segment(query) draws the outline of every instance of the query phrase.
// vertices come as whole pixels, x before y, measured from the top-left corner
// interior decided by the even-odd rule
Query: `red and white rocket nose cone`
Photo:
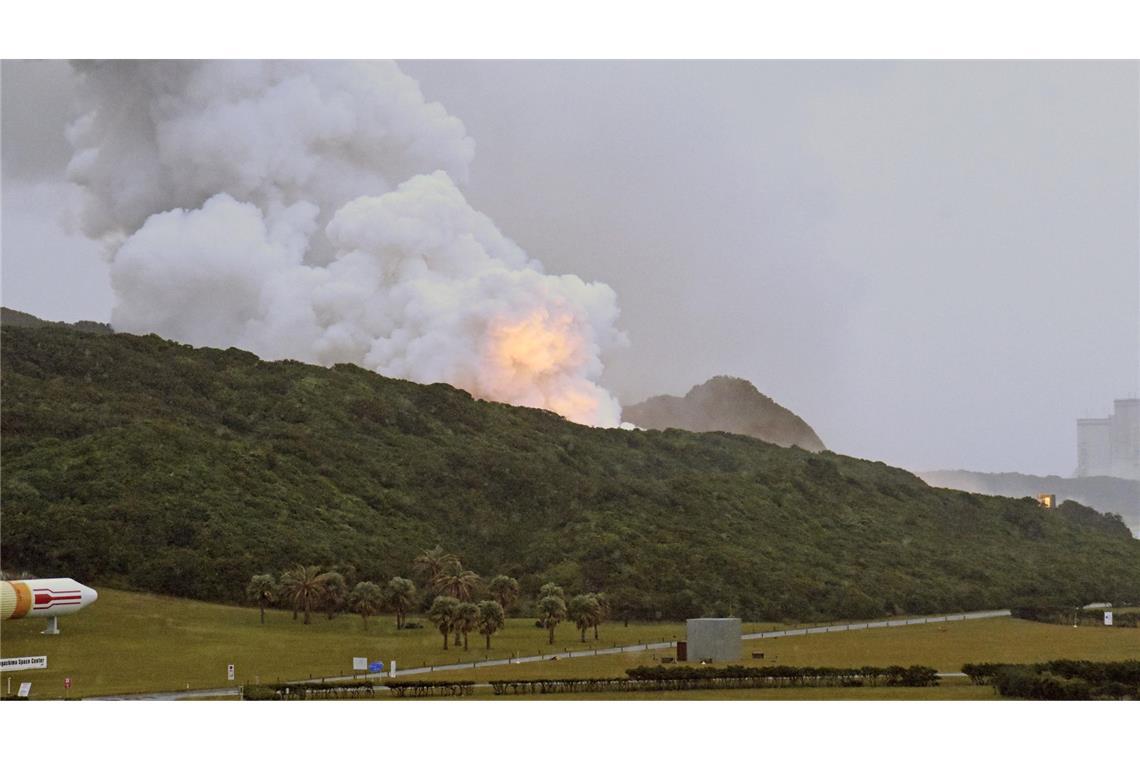
[[[52,617],[74,613],[88,606],[97,600],[98,594],[95,590],[68,578],[50,578],[0,582],[0,619],[13,619],[25,617]]]
[[[91,588],[81,584],[76,584],[80,592],[81,597],[79,609],[83,609],[93,603],[98,599],[98,592]]]

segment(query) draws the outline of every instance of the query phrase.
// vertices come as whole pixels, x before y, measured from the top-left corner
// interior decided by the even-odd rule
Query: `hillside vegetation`
[[[1103,476],[1064,478],[1056,476],[1039,476],[1016,473],[986,473],[955,470],[916,473],[930,485],[993,495],[1016,497],[1033,496],[1043,493],[1054,493],[1060,501],[1074,500],[1103,512],[1119,514],[1135,535],[1140,536],[1140,481]]]
[[[717,376],[702,384],[695,386],[683,397],[659,395],[623,409],[623,419],[641,428],[661,430],[675,428],[695,432],[726,432],[746,435],[783,446],[796,446],[812,452],[824,451],[825,446],[813,429],[801,418],[762,393],[751,383],[740,378]]]
[[[79,331],[100,334],[112,334],[113,330],[108,324],[85,320],[74,323],[54,322],[44,320],[27,313],[5,307],[0,307],[0,325],[26,327],[64,327]]]
[[[380,579],[407,572],[420,549],[441,543],[486,577],[502,572],[519,578],[527,595],[547,580],[577,591],[606,590],[618,616],[653,619],[730,613],[761,620],[875,617],[882,614],[1140,599],[1140,545],[1120,521],[1071,502],[1047,512],[1030,500],[989,497],[929,487],[905,470],[828,453],[815,454],[730,434],[595,429],[569,423],[552,413],[479,401],[449,386],[398,382],[347,364],[327,369],[289,361],[269,363],[239,350],[195,349],[150,336],[88,334],[57,327],[4,327],[2,333],[2,550],[5,569],[75,577],[87,582],[217,601],[239,601],[250,575],[303,563],[354,567],[358,577]]]

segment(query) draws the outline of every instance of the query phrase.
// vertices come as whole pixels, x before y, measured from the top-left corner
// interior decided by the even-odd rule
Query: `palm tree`
[[[289,592],[295,582],[294,578],[297,574],[298,567],[283,571],[280,577],[278,589],[279,599],[283,601],[288,600],[292,609],[293,616],[293,620],[297,620],[299,607],[296,601]]]
[[[369,616],[377,614],[380,610],[384,601],[384,595],[382,590],[377,584],[370,582],[360,582],[354,588],[348,600],[350,608],[362,617],[364,628],[367,632],[367,620]]]
[[[504,612],[516,601],[520,594],[520,588],[517,580],[506,575],[498,575],[493,578],[488,585],[488,590],[502,608]]]
[[[469,601],[472,597],[480,582],[480,576],[472,570],[464,570],[457,559],[445,567],[433,580],[433,586],[437,591],[446,595],[453,596],[463,601]]]
[[[260,613],[260,622],[264,625],[264,615],[265,605],[274,601],[278,591],[276,582],[273,576],[269,574],[253,575],[246,589],[247,597],[258,602]]]
[[[598,604],[598,611],[593,623],[594,640],[599,640],[598,626],[609,617],[611,609],[611,604],[607,595],[602,592],[594,594]]]
[[[541,623],[549,632],[549,643],[553,645],[555,628],[566,616],[566,604],[560,596],[550,595],[540,599],[537,605],[537,609]]]
[[[565,601],[565,594],[562,587],[552,582],[544,584],[541,588],[538,595],[540,599],[549,596],[556,596],[564,601]]]
[[[449,553],[438,544],[434,549],[425,549],[412,561],[417,572],[421,573],[425,580],[430,583],[450,564],[458,562],[458,558]]]
[[[415,602],[416,586],[411,580],[399,577],[394,577],[388,582],[387,593],[388,604],[396,613],[397,630],[403,629],[407,611],[411,609]]]
[[[348,585],[346,579],[340,572],[330,571],[323,574],[324,597],[323,602],[329,621],[333,619],[346,603],[348,595]]]
[[[503,627],[505,623],[505,614],[503,606],[497,601],[491,600],[479,601],[478,608],[479,617],[478,624],[478,631],[485,636],[486,644],[486,649],[490,649],[491,636]]]
[[[462,602],[457,609],[455,620],[456,644],[459,644],[458,638],[461,633],[464,651],[468,651],[468,634],[478,626],[480,616],[479,609],[476,604],[469,602]]]
[[[281,586],[282,595],[292,603],[295,617],[298,609],[304,609],[304,624],[309,624],[312,609],[323,601],[326,588],[326,578],[319,566],[309,566],[299,565],[282,575]]]
[[[449,634],[453,628],[460,603],[457,598],[445,596],[440,596],[435,598],[428,613],[428,617],[437,627],[443,637],[443,648],[447,651]]]
[[[601,617],[601,604],[594,594],[581,594],[572,598],[568,606],[568,617],[573,620],[581,635],[581,641],[585,642],[586,631]]]

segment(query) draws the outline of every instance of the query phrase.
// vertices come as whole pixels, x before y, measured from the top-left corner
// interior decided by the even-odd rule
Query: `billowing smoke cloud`
[[[465,180],[474,147],[461,122],[422,97],[418,84],[389,62],[116,62],[77,66],[86,109],[67,135],[75,149],[68,176],[87,190],[82,222],[85,233],[106,243],[117,302],[111,318],[117,330],[151,332],[197,345],[240,346],[264,356],[321,363],[352,362],[388,375],[424,382],[448,382],[487,399],[550,409],[581,423],[616,426],[621,411],[614,397],[598,385],[603,353],[623,341],[613,289],[569,275],[551,275],[467,203],[456,183]]]

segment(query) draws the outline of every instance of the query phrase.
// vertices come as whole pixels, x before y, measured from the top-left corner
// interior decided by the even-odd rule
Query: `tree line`
[[[1083,660],[1055,660],[1042,663],[1024,664],[989,663],[967,663],[961,670],[977,685],[992,685],[1000,696],[1036,700],[1135,700],[1140,698],[1140,659],[1111,662],[1094,662]]]
[[[468,650],[470,634],[477,633],[484,637],[486,649],[491,649],[491,637],[504,627],[508,612],[521,597],[518,579],[500,574],[485,582],[477,572],[463,566],[461,558],[438,546],[423,550],[413,561],[413,573],[426,583],[427,591],[420,593],[412,579],[396,576],[383,585],[367,580],[356,583],[351,589],[343,573],[313,565],[300,564],[281,573],[279,577],[266,573],[252,575],[246,589],[247,599],[258,604],[262,625],[267,606],[281,605],[292,610],[294,620],[301,618],[304,625],[310,624],[314,612],[325,612],[330,620],[341,612],[348,611],[361,616],[364,628],[368,630],[368,619],[386,611],[394,614],[397,631],[408,627],[407,613],[424,605],[425,596],[430,597],[430,605],[426,605],[426,615],[442,636],[443,649],[448,650],[450,643]],[[611,611],[603,593],[586,593],[567,598],[561,586],[549,582],[540,588],[535,605],[537,625],[548,632],[548,642],[554,644],[557,626],[568,619],[575,624],[583,642],[591,628],[595,639],[599,638],[599,627]]]

